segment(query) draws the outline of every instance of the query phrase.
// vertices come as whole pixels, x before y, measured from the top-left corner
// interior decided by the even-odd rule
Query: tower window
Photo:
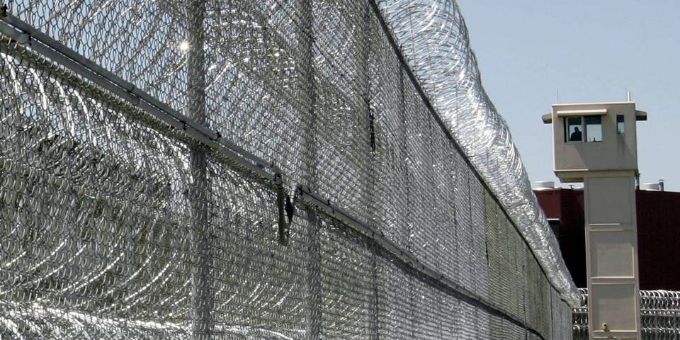
[[[618,115],[616,116],[617,128],[617,134],[624,134],[625,130],[625,124],[624,115]]]
[[[579,142],[583,141],[583,134],[582,117],[567,117],[565,127],[566,125],[566,130],[565,139],[570,142]]]
[[[603,140],[602,131],[602,116],[585,116],[586,140],[588,142],[600,142]]]
[[[565,142],[601,142],[603,139],[602,120],[602,116],[596,115],[598,116],[579,116],[565,117]]]

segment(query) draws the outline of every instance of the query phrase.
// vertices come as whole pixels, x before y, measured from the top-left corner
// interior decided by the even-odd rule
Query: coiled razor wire
[[[565,300],[575,307],[580,304],[578,293],[559,251],[559,246],[534,195],[525,169],[505,121],[497,111],[483,88],[475,56],[471,48],[463,16],[454,0],[378,0],[380,5],[402,51],[427,96],[431,98],[433,107],[473,165],[479,172],[526,238],[552,283],[558,288]]]
[[[567,339],[570,335],[569,289],[560,279],[559,254],[548,238],[536,240],[516,216],[515,205],[499,204],[494,184],[478,175],[465,154],[452,137],[464,132],[448,129],[427,99],[441,96],[423,92],[431,83],[416,81],[388,28],[401,24],[384,2],[303,0],[291,1],[61,1],[10,1],[0,16],[0,339],[72,338],[387,339]],[[461,17],[450,24],[465,37]],[[489,158],[516,155],[491,152]],[[378,8],[388,13],[384,21]]]
[[[642,339],[649,340],[667,340],[680,338],[680,292],[676,291],[658,290],[640,290],[641,330]],[[588,339],[588,307],[584,306],[573,310],[573,335],[574,339]],[[578,289],[582,295],[583,301],[588,301],[588,289]]]

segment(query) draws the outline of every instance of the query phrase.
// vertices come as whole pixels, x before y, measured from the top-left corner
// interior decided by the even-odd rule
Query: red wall
[[[680,193],[672,192],[646,191],[636,191],[638,234],[638,252],[641,289],[647,290],[656,289],[680,290]],[[578,287],[586,287],[585,240],[583,206],[583,191],[572,189],[556,189],[535,191],[537,197],[548,218],[555,218],[560,220],[560,226],[557,235],[563,256],[575,282]]]
[[[586,274],[585,239],[584,227],[583,190],[563,189],[557,189],[555,190],[549,190],[535,191],[539,203],[545,212],[547,217],[560,220],[559,229],[556,235],[558,239],[563,257],[577,287],[586,287]]]

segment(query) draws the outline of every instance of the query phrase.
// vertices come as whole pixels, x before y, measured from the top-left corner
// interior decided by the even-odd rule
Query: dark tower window
[[[624,134],[625,130],[625,124],[624,115],[618,115],[616,116],[617,128],[617,134]]]
[[[579,142],[583,141],[583,134],[582,117],[567,117],[565,127],[566,125],[566,130],[565,137],[566,141],[573,142]]]

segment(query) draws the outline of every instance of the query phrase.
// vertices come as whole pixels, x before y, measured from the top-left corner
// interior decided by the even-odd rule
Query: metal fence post
[[[190,159],[192,182],[190,193],[191,217],[191,244],[192,260],[191,275],[192,283],[191,312],[192,324],[191,333],[193,339],[209,339],[213,328],[212,314],[214,297],[212,290],[212,272],[213,260],[211,250],[211,236],[208,212],[209,186],[207,175],[207,159],[206,146],[195,144],[190,146]],[[206,3],[200,0],[188,0],[187,9],[188,26],[187,95],[187,114],[199,124],[205,124],[206,120],[205,65],[205,30],[204,23],[206,11]]]
[[[360,60],[362,69],[361,68],[362,93],[366,119],[369,144],[364,150],[368,150],[366,159],[367,165],[368,187],[366,191],[368,206],[367,216],[370,224],[377,226],[378,217],[376,211],[377,202],[376,191],[376,156],[378,152],[377,143],[376,118],[374,114],[372,106],[371,85],[371,59],[375,57],[372,53],[371,36],[372,32],[371,19],[372,12],[368,1],[362,1],[363,12],[362,41]],[[369,338],[375,340],[379,339],[379,296],[378,289],[379,279],[378,274],[379,266],[377,248],[369,242],[369,248],[371,252],[370,259],[371,264],[370,268],[371,272],[371,295],[368,306],[369,310],[369,315],[370,329]]]
[[[304,0],[299,3],[298,11],[298,18],[302,21],[299,26],[298,33],[300,50],[303,55],[303,59],[301,67],[304,73],[302,78],[305,94],[309,101],[308,109],[305,113],[308,120],[304,132],[304,151],[304,165],[307,177],[307,185],[316,191],[318,180],[317,176],[316,121],[316,101],[314,55],[314,27],[313,0]],[[305,205],[305,213],[309,224],[306,237],[309,241],[307,269],[307,277],[309,300],[307,339],[321,339],[322,321],[322,309],[321,256],[320,223],[317,213],[312,207]]]

